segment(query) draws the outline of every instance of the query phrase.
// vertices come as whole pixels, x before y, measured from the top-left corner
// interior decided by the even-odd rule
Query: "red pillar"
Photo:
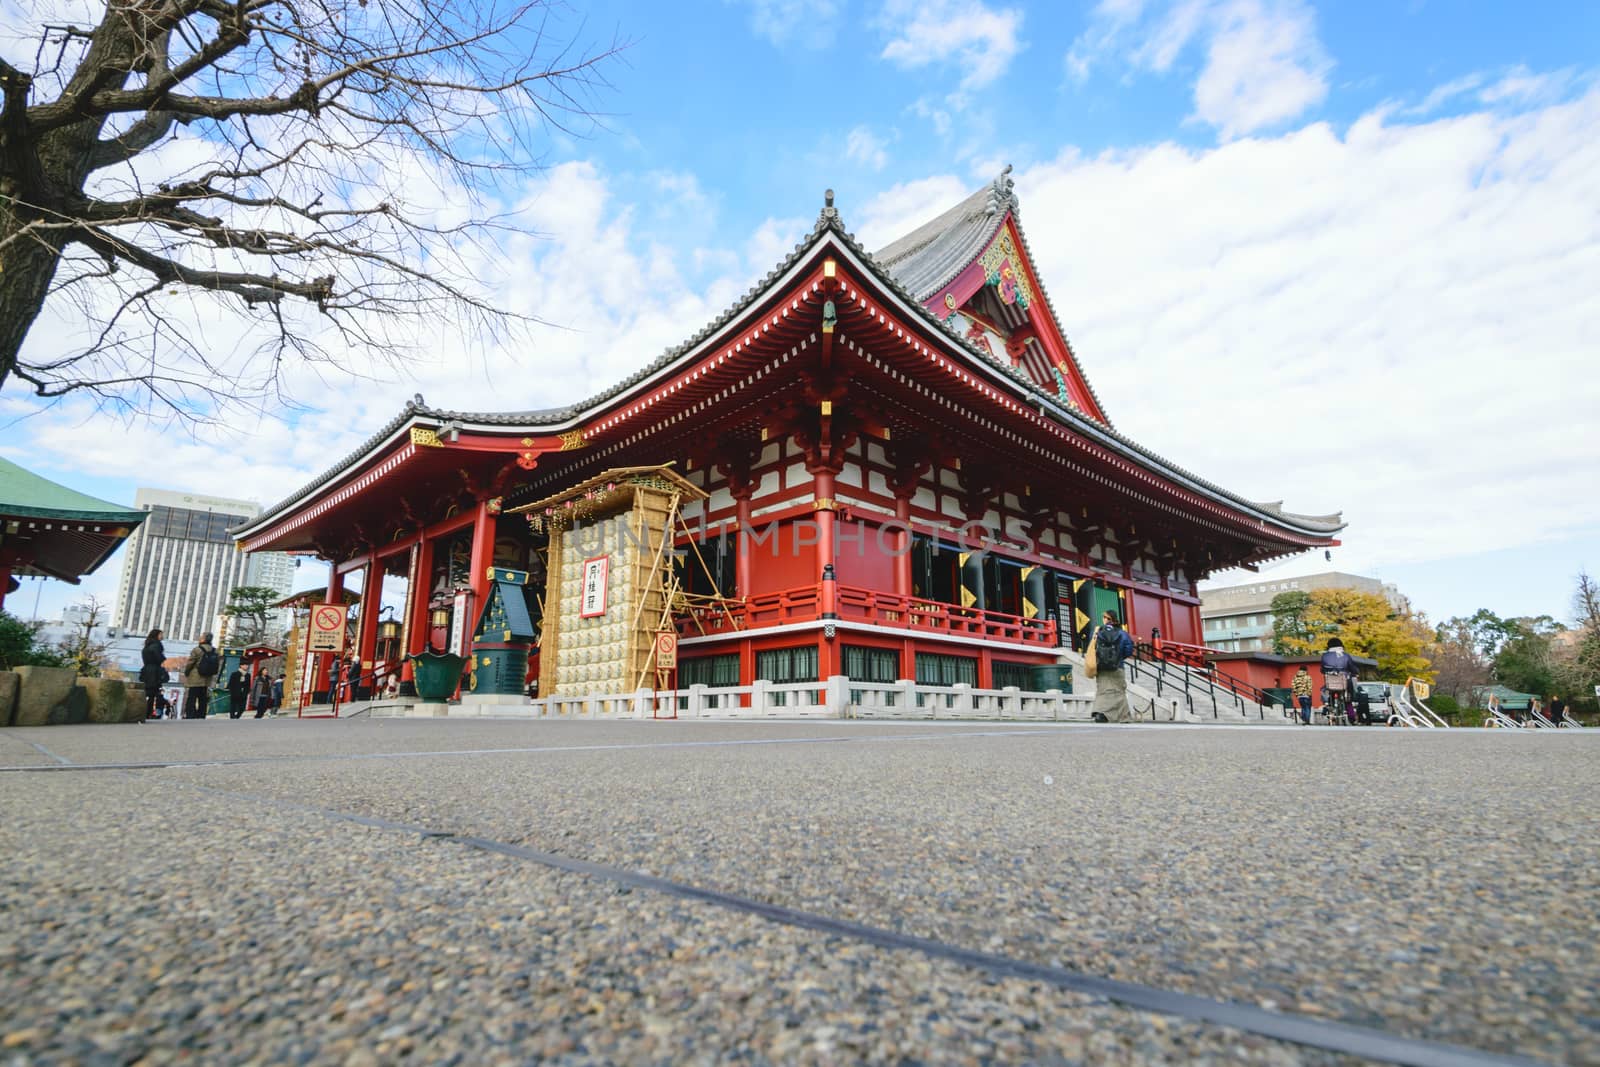
[[[835,523],[837,503],[834,494],[834,473],[825,470],[814,473],[814,514],[818,527],[817,560],[821,585],[820,599],[821,611],[824,618],[833,618],[837,616],[835,569],[836,537]]]
[[[427,647],[430,622],[428,603],[431,591],[433,544],[419,533],[417,545],[414,549],[414,572],[408,587],[406,654],[415,654]]]
[[[733,594],[742,597],[748,597],[753,586],[752,571],[752,545],[750,539],[751,534],[753,485],[747,484],[734,493],[738,528],[737,540],[735,588]]]
[[[908,597],[912,595],[912,535],[910,527],[910,496],[896,493],[895,512],[902,528],[897,532],[896,549],[897,555],[894,562],[894,591],[896,595]]]
[[[2,609],[9,589],[9,585],[12,577],[12,564],[8,561],[0,561],[0,609]]]
[[[819,644],[818,675],[819,681],[824,680],[836,673],[836,637],[828,632],[833,630],[832,621],[838,617],[837,605],[836,554],[836,506],[834,472],[819,469],[814,475],[815,516],[818,526],[819,605],[822,619],[828,622]]]
[[[369,672],[374,665],[376,652],[376,633],[381,604],[383,568],[374,552],[369,557],[364,572],[359,631],[357,650],[363,672]]]
[[[498,506],[486,498],[478,502],[475,514],[470,559],[470,583],[471,595],[468,607],[470,618],[466,620],[465,629],[469,646],[477,615],[486,601],[490,582],[490,573],[493,567]]]

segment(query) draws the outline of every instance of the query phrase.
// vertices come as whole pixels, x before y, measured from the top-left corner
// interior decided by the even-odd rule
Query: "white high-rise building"
[[[173,639],[192,640],[204,631],[216,631],[215,621],[232,588],[243,585],[259,585],[281,590],[285,596],[291,591],[293,568],[291,558],[279,553],[248,555],[237,550],[227,531],[260,513],[260,507],[252,502],[140,487],[135,494],[134,506],[151,514],[127,541],[113,624],[125,632],[141,633],[159,627]]]

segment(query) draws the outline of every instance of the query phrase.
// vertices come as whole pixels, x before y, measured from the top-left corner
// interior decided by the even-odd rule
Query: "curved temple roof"
[[[1099,422],[1070,409],[1015,368],[996,359],[951,328],[922,304],[983,251],[1009,215],[1016,220],[1018,205],[1008,167],[994,182],[872,255],[844,227],[830,191],[811,233],[749,290],[709,324],[617,384],[585,400],[561,407],[511,412],[466,412],[428,406],[419,394],[363,444],[316,479],[232,533],[237,540],[267,528],[285,512],[370,455],[405,428],[417,423],[507,427],[548,433],[571,429],[601,406],[674,365],[761,300],[779,280],[826,241],[832,240],[850,253],[913,314],[954,349],[1025,390],[1031,402],[1074,431],[1097,440],[1148,469],[1267,522],[1313,537],[1329,536],[1344,528],[1341,513],[1316,516],[1286,512],[1279,502],[1265,504],[1247,500],[1180,467]]]

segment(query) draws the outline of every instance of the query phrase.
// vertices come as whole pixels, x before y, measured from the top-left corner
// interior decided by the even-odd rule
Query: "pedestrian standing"
[[[1558,727],[1562,724],[1566,711],[1566,704],[1558,694],[1552,694],[1549,699],[1548,709],[1548,718]]]
[[[245,710],[250,687],[250,680],[242,661],[229,676],[226,685],[229,702],[229,718],[238,720]]]
[[[214,680],[220,671],[220,658],[212,642],[213,635],[209,632],[204,632],[186,661],[183,679],[185,690],[183,713],[184,719],[205,719],[207,711],[207,697]]]
[[[1134,656],[1133,640],[1121,627],[1115,612],[1108,610],[1103,613],[1101,626],[1094,635],[1096,661],[1096,691],[1092,708],[1092,716],[1096,722],[1126,722],[1131,720],[1132,712],[1127,692],[1127,681],[1122,669],[1123,663]]]
[[[274,678],[272,682],[272,702],[271,707],[274,712],[282,706],[283,700],[284,679],[280,676]]]
[[[263,671],[257,675],[251,694],[250,702],[255,711],[255,718],[259,719],[264,717],[272,706],[272,682],[269,676]]]
[[[162,685],[168,681],[170,676],[164,665],[165,653],[163,642],[163,631],[158,628],[149,631],[141,653],[142,664],[139,676],[146,697],[146,718],[158,717],[158,702]]]
[[[1303,725],[1311,725],[1312,717],[1312,702],[1313,684],[1311,676],[1305,666],[1301,665],[1292,680],[1291,688]]]

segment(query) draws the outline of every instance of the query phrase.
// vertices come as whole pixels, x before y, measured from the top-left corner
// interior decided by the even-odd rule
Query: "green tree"
[[[1351,654],[1377,660],[1379,679],[1397,683],[1413,677],[1433,681],[1433,666],[1424,654],[1433,636],[1423,617],[1397,613],[1382,595],[1347,589],[1321,589],[1310,592],[1301,620],[1303,636],[1284,636],[1282,654],[1309,654],[1324,651],[1328,637],[1338,637]]]
[[[281,593],[269,587],[239,586],[230,590],[228,602],[221,610],[221,614],[238,620],[232,639],[233,644],[249,645],[260,643],[268,637],[269,620],[276,601],[281,599]]]
[[[1502,620],[1509,634],[1494,654],[1493,674],[1496,681],[1517,691],[1535,694],[1543,698],[1551,693],[1556,683],[1556,662],[1552,638],[1567,628],[1548,615]]]
[[[1306,643],[1313,638],[1305,623],[1305,614],[1310,604],[1310,595],[1303,591],[1291,591],[1278,594],[1271,600],[1270,609],[1273,618],[1274,652],[1280,655],[1288,654],[1289,642]]]
[[[41,643],[38,638],[40,624],[25,621],[0,610],[0,669],[10,670],[20,666],[63,666],[62,657],[54,650]]]

